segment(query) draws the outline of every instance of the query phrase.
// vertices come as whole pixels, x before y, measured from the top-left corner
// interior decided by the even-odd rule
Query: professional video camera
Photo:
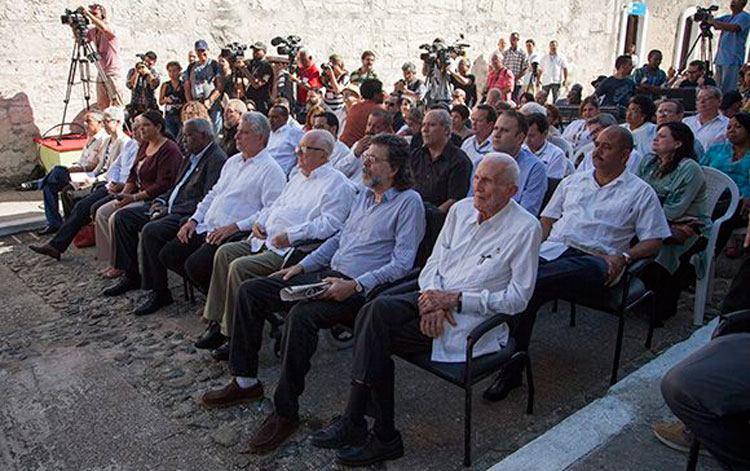
[[[301,38],[295,35],[290,35],[285,38],[280,36],[275,37],[271,40],[271,44],[277,47],[277,53],[281,55],[287,55],[291,65],[295,63],[297,54],[302,47]]]
[[[452,44],[446,44],[445,41],[439,38],[435,39],[432,44],[422,44],[419,47],[427,52],[420,54],[420,59],[430,65],[436,64],[439,66],[449,65],[451,62],[450,54],[463,55],[465,49],[470,47],[469,44],[458,42],[463,40],[464,36],[460,34],[459,40]]]
[[[718,11],[719,7],[717,5],[713,5],[705,9],[699,6],[698,5],[696,13],[693,16],[693,21],[702,23],[713,19],[713,15],[712,12]]]
[[[81,40],[85,38],[88,29],[89,21],[88,17],[85,15],[83,6],[73,10],[65,9],[65,14],[61,16],[61,23],[71,27],[77,40]]]
[[[226,58],[232,64],[238,60],[243,60],[245,52],[247,49],[247,44],[241,44],[237,42],[232,43],[228,44],[221,50],[221,56]]]

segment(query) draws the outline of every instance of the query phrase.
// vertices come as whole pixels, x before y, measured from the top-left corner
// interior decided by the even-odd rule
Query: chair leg
[[[527,384],[527,408],[526,413],[529,415],[533,414],[534,398],[534,385],[530,357],[527,351],[525,357],[525,361]]]
[[[471,435],[472,400],[472,386],[469,379],[465,386],[465,412],[464,423],[465,427],[464,434],[464,458],[463,463],[465,467],[471,467],[471,448],[472,446]]]
[[[611,377],[610,381],[610,385],[614,385],[618,379],[618,374],[622,343],[624,331],[624,327],[625,319],[623,310],[619,311],[618,329],[613,363]]]
[[[697,467],[698,457],[699,459],[700,444],[699,440],[693,438],[693,440],[689,452],[688,462],[687,464],[686,471],[695,471]]]
[[[576,325],[576,307],[575,303],[571,302],[570,305],[570,327],[575,327]]]
[[[653,334],[656,322],[656,312],[655,295],[652,291],[650,294],[649,292],[648,312],[648,316],[649,324],[647,336],[645,344],[645,349],[651,349],[653,337]]]

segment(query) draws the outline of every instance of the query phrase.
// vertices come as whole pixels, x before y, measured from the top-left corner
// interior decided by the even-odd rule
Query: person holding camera
[[[397,81],[394,85],[395,93],[400,96],[403,95],[407,96],[415,102],[421,102],[424,98],[427,92],[426,84],[416,76],[416,65],[411,62],[405,62],[402,66],[403,79]]]
[[[322,83],[325,88],[325,93],[323,96],[323,100],[327,108],[334,113],[344,108],[344,100],[343,91],[350,82],[349,72],[344,67],[343,59],[337,54],[334,54],[329,57],[329,61],[321,66],[323,71],[321,79]]]
[[[119,53],[119,42],[115,30],[108,22],[106,9],[101,4],[92,4],[88,8],[81,6],[80,9],[93,25],[87,32],[87,40],[94,44],[100,56],[98,62],[104,75],[99,74],[96,84],[98,110],[103,110],[111,106],[122,106],[124,103],[120,86],[121,78],[122,63]]]
[[[223,127],[222,112],[219,99],[221,94],[216,88],[215,83],[215,78],[221,74],[221,68],[216,60],[209,58],[209,50],[207,42],[202,39],[195,42],[194,49],[198,60],[188,66],[187,73],[187,77],[185,81],[185,92],[187,101],[200,101],[206,106],[213,124],[215,134],[217,135],[221,133]]]
[[[489,91],[493,89],[499,90],[501,94],[501,101],[509,101],[515,82],[515,78],[512,72],[505,67],[502,55],[496,50],[491,57],[490,67],[485,86],[482,95],[485,101],[489,104]]]
[[[298,63],[298,69],[296,74],[290,75],[290,79],[297,84],[297,108],[304,109],[307,103],[307,98],[308,90],[322,88],[320,72],[313,60],[312,55],[304,49],[300,49],[297,57]]]
[[[179,135],[182,127],[181,112],[183,106],[186,102],[184,83],[182,79],[182,68],[179,62],[175,61],[169,61],[166,66],[169,76],[169,80],[163,83],[160,90],[159,104],[164,106],[164,112],[166,127],[167,131],[175,138]]]
[[[474,75],[470,73],[471,68],[471,64],[468,58],[462,57],[458,60],[456,72],[451,75],[451,82],[454,88],[454,93],[457,91],[463,91],[465,94],[464,104],[471,109],[477,102],[477,94],[476,79]]]
[[[744,62],[747,38],[750,30],[750,14],[743,11],[748,0],[732,0],[730,4],[731,14],[715,18],[708,18],[705,23],[721,31],[716,55],[714,61],[717,82],[723,93],[737,89],[738,83],[738,76],[740,68]]]
[[[273,86],[274,71],[271,65],[266,59],[267,47],[265,43],[259,41],[250,46],[253,52],[253,58],[247,65],[249,77],[249,85],[245,93],[245,100],[253,100],[257,111],[264,114],[267,114],[271,104],[271,90]]]
[[[127,108],[131,123],[136,116],[149,110],[159,110],[154,92],[159,88],[160,82],[159,74],[155,68],[157,57],[156,52],[149,51],[144,54],[136,54],[140,60],[128,71],[126,81],[126,86],[131,92],[131,100]]]
[[[427,90],[424,100],[427,106],[439,103],[444,103],[447,105],[451,104],[453,87],[451,81],[454,72],[452,69],[453,66],[452,59],[449,55],[445,44],[440,39],[433,42],[431,51],[422,55],[423,65],[422,73],[427,77]]]

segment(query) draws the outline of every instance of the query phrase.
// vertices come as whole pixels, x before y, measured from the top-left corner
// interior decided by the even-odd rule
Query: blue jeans
[[[219,103],[215,102],[208,112],[212,122],[215,136],[218,136],[223,133],[223,115],[221,107]]]
[[[165,117],[166,130],[176,139],[182,127],[182,123],[179,115],[170,114],[166,114]]]
[[[37,187],[42,190],[43,194],[45,210],[45,215],[48,227],[59,228],[63,223],[59,210],[59,197],[58,193],[71,182],[69,171],[67,168],[62,166],[54,166],[51,170],[45,177],[37,181]]]
[[[725,94],[738,88],[738,78],[741,65],[715,65],[715,79],[718,86],[722,91]]]

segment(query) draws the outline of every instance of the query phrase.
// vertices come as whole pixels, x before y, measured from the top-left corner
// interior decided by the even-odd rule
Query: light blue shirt
[[[275,131],[271,132],[268,143],[266,148],[269,153],[279,164],[284,171],[287,176],[297,163],[297,156],[295,150],[305,133],[303,130],[293,127],[287,123]]]
[[[191,154],[189,158],[190,162],[190,166],[189,167],[184,174],[182,178],[175,186],[173,190],[170,195],[168,203],[168,211],[171,212],[172,206],[174,201],[178,195],[181,188],[188,179],[192,173],[197,167],[199,163],[201,158],[204,154],[210,145],[210,143],[202,150],[197,154]]]
[[[367,291],[383,283],[395,281],[403,277],[412,269],[418,248],[424,235],[426,224],[424,206],[420,195],[412,189],[401,191],[391,188],[384,195],[379,203],[375,202],[374,193],[369,189],[362,190],[353,203],[351,211],[341,230],[300,262],[306,272],[313,272],[328,267],[356,280]]]
[[[116,158],[107,172],[107,178],[109,182],[126,184],[132,166],[135,160],[139,147],[139,143],[135,139],[131,139],[125,143],[119,154]]]
[[[743,11],[736,15],[726,15],[714,19],[718,21],[740,26],[740,32],[721,31],[721,34],[715,58],[715,64],[725,66],[741,66],[744,62],[745,52],[745,48],[750,27],[750,14]]]
[[[547,188],[548,184],[545,164],[527,149],[522,147],[515,159],[519,167],[518,186],[518,190],[513,199],[534,216],[538,216]]]

